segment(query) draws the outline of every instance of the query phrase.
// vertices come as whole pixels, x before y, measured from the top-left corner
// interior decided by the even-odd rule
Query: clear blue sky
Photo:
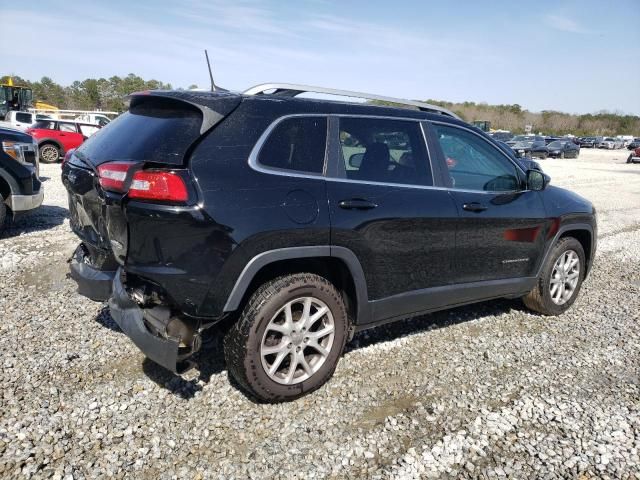
[[[245,0],[224,2],[219,0],[145,1],[42,0],[38,1],[2,2],[2,25],[0,29],[0,71],[35,80],[46,74],[62,84],[89,77],[107,77],[132,73],[184,87],[194,83],[206,88],[209,82],[202,51],[206,46],[214,63],[215,82],[227,88],[240,89],[270,81],[305,83],[411,98],[498,103],[517,103],[532,111],[551,109],[580,113],[604,110],[640,114],[640,0],[530,1],[335,1],[323,0],[289,1]]]

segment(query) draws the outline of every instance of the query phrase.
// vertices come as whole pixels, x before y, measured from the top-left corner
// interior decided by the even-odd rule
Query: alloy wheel
[[[51,145],[44,145],[40,150],[40,155],[43,162],[48,163],[52,163],[58,160],[59,154],[57,148]]]
[[[333,345],[335,330],[335,324],[333,316],[327,305],[315,297],[308,296],[295,299],[284,305],[272,318],[265,329],[260,348],[260,355],[263,368],[269,378],[278,383],[288,385],[296,384],[308,379],[322,367],[330,353]]]
[[[578,254],[573,250],[567,250],[559,256],[553,268],[549,285],[551,300],[557,305],[563,305],[571,298],[575,291],[579,280],[580,272],[580,262]]]

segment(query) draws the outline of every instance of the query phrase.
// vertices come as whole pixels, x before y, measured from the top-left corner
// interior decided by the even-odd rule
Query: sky
[[[76,80],[134,74],[170,83],[175,87],[210,86],[203,51],[206,47],[212,60],[216,84],[232,90],[243,90],[253,85],[271,82],[303,83],[405,98],[484,102],[491,104],[518,104],[531,111],[554,110],[576,113],[607,111],[640,115],[640,0],[496,1],[360,1],[300,0],[296,1],[236,0],[133,1],[49,0],[15,2],[0,0],[3,22],[0,31],[0,74],[13,74],[35,81],[46,75],[65,86]]]

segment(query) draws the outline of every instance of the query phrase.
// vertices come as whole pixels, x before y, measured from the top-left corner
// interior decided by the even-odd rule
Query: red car
[[[39,120],[32,125],[26,132],[36,139],[39,145],[40,161],[44,163],[51,163],[55,162],[69,150],[79,147],[87,138],[98,130],[100,126],[92,124],[63,120]]]
[[[640,147],[639,147],[634,150],[631,153],[628,158],[626,163],[640,163]]]

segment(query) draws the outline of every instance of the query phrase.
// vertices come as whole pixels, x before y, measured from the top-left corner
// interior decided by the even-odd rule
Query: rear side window
[[[75,124],[65,123],[60,123],[59,126],[59,130],[63,132],[68,132],[77,133],[76,126]]]
[[[27,113],[16,113],[16,121],[22,123],[30,123],[32,122],[32,118],[31,114]]]
[[[277,124],[260,150],[258,157],[258,161],[261,165],[273,168],[316,174],[323,174],[326,144],[327,121],[326,117],[292,117],[284,120]]]
[[[431,169],[420,125],[417,121],[409,121],[358,117],[360,118],[340,118],[340,143],[344,166],[344,176],[349,179],[375,182],[422,185],[432,185]]]
[[[80,155],[84,155],[94,164],[99,164],[107,161],[118,160],[147,161],[180,165],[188,148],[200,135],[202,116],[199,110],[183,102],[163,99],[149,99],[151,100],[133,106],[125,113],[89,137],[77,151]]]

